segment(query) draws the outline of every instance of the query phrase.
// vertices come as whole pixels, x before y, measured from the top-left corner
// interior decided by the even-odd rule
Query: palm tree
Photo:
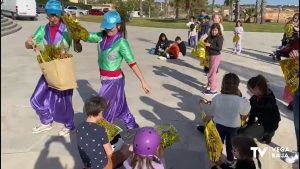
[[[140,11],[139,9],[140,13],[140,17],[144,16],[143,15],[143,0],[139,0],[139,7]]]
[[[191,10],[190,9],[191,5],[191,1],[190,0],[186,0],[184,5],[186,12],[187,10],[187,14],[189,17]]]
[[[169,16],[168,15],[168,0],[165,0],[165,17]]]
[[[265,8],[266,0],[261,0],[261,11],[260,9],[261,17],[261,22],[259,23],[263,24],[265,21]]]
[[[231,22],[232,20],[232,15],[233,11],[232,13],[233,8],[232,10],[233,2],[233,0],[225,0],[224,3],[224,5],[229,6],[229,14]]]
[[[259,0],[256,0],[255,13],[255,22],[258,23],[258,12],[259,8],[258,10],[259,6]]]
[[[236,3],[235,6],[235,23],[238,19],[239,21],[240,13],[240,8],[239,10],[240,6],[240,0],[236,0],[235,3]]]
[[[178,19],[179,15],[179,9],[181,0],[174,0],[175,6],[175,11],[176,9],[175,14],[175,18]]]
[[[212,13],[214,13],[214,10],[215,0],[212,0]]]
[[[245,12],[245,13],[248,18],[246,19],[245,20],[246,23],[250,23],[251,22],[251,18],[255,16],[255,8],[253,7],[249,7],[251,8],[246,8],[244,12]]]

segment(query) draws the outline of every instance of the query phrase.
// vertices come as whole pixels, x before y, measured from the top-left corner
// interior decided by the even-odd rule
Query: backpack
[[[195,27],[195,24],[193,22],[190,26],[190,31],[193,31]]]

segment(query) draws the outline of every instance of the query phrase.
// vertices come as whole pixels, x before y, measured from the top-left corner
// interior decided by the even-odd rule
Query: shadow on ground
[[[252,52],[246,51],[247,50],[242,50],[241,54],[239,55],[235,55],[238,57],[244,57],[254,60],[260,61],[271,64],[275,65],[279,65],[278,62],[274,62],[272,57],[268,55],[272,54],[271,53],[271,52],[267,54],[260,54]],[[234,54],[232,52],[232,48],[227,48],[229,49],[223,49],[222,52],[230,54]]]
[[[177,106],[173,107],[171,105],[167,105],[160,102],[151,98],[143,96],[139,98],[146,104],[153,107],[151,112],[147,110],[139,110],[140,114],[146,119],[151,121],[155,124],[162,124],[169,123],[175,126],[181,138],[180,145],[184,145],[189,147],[194,145],[187,145],[196,143],[187,143],[189,135],[199,135],[199,144],[195,145],[199,149],[201,141],[204,146],[204,136],[199,133],[196,129],[196,124],[200,123],[199,106],[198,104],[201,97],[193,94],[176,86],[168,84],[161,85],[166,89],[172,92],[172,96],[179,99]],[[207,168],[209,162],[205,146],[201,147],[203,149],[200,153],[197,149],[193,150],[187,148],[185,149],[181,148],[175,144],[170,148],[166,149],[165,156],[166,164],[167,168],[172,168],[174,169],[179,168],[195,168],[196,166],[199,168]],[[192,120],[184,115],[187,113],[193,113],[196,119]],[[187,161],[184,163],[181,161]]]
[[[204,84],[200,82],[195,78],[186,74],[182,73],[179,71],[169,67],[165,66],[153,66],[153,72],[157,75],[165,77],[171,77],[178,80],[179,81],[196,89],[200,91],[203,91],[204,89]],[[174,64],[181,64],[188,67],[188,66],[192,67],[193,66],[187,63],[181,62],[177,60],[173,60],[175,61],[169,61],[172,62]],[[197,69],[196,67],[193,68]],[[201,69],[198,70],[201,71]]]
[[[154,44],[154,48],[155,46],[155,44],[157,43],[155,43],[151,40],[143,38],[137,37],[139,38],[135,38],[139,41],[144,42],[152,44]]]
[[[73,168],[75,169],[79,169],[83,168],[83,166],[77,149],[76,140],[76,136],[72,134],[70,136],[71,141],[69,144],[64,137],[56,136],[51,136],[47,141],[45,144],[44,148],[41,152],[35,164],[34,169],[69,169]],[[54,157],[53,156],[49,156],[50,147],[53,143],[57,144],[58,143],[62,144],[64,147],[68,152],[73,159],[74,161],[74,167],[72,166],[65,166],[60,162],[64,160],[58,156]]]
[[[97,96],[98,94],[92,87],[90,83],[86,80],[79,79],[81,80],[77,80],[78,87],[77,89],[79,94],[83,101],[84,103],[89,97],[93,96]]]
[[[79,155],[77,147],[76,135],[73,131],[69,136],[69,141],[67,141],[65,137],[57,136],[50,136],[44,145],[44,147],[39,156],[35,164],[34,169],[82,169],[83,167],[82,161]],[[64,148],[68,153],[71,158],[73,158],[74,164],[74,166],[63,166],[63,158],[60,157],[62,156],[53,156],[52,153],[50,157],[50,148],[51,144],[55,144],[57,147],[57,143],[63,145]],[[86,119],[86,116],[81,112],[76,112],[74,118],[75,126],[77,126]]]

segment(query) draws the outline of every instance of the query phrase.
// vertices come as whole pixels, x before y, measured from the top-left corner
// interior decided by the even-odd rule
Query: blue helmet
[[[45,7],[47,15],[48,14],[54,14],[60,16],[61,16],[62,12],[62,6],[60,1],[56,0],[48,0],[48,1]]]
[[[101,23],[101,28],[107,29],[111,29],[115,27],[117,25],[115,24],[121,23],[121,18],[118,12],[116,11],[110,11],[104,14],[104,18],[102,24]]]

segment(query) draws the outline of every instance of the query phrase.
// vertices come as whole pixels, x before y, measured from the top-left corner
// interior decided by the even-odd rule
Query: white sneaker
[[[124,143],[124,140],[121,138],[119,138],[117,143],[113,144],[112,147],[113,152],[115,152],[119,151],[122,147]]]
[[[209,84],[206,84],[205,88],[206,90],[210,90],[210,88]]]
[[[36,134],[39,133],[53,129],[52,128],[52,124],[50,123],[51,124],[43,125],[45,124],[41,124],[37,126],[36,126],[32,129],[32,133]]]
[[[166,55],[168,59],[170,59],[170,55],[167,53]]]
[[[58,132],[59,137],[60,136],[68,136],[72,131],[71,130],[64,127]]]
[[[158,59],[163,60],[167,60],[167,58],[162,56],[159,56]]]
[[[293,155],[289,156],[286,158],[285,157],[285,162],[292,164],[298,162],[299,162],[299,153],[294,153]]]

